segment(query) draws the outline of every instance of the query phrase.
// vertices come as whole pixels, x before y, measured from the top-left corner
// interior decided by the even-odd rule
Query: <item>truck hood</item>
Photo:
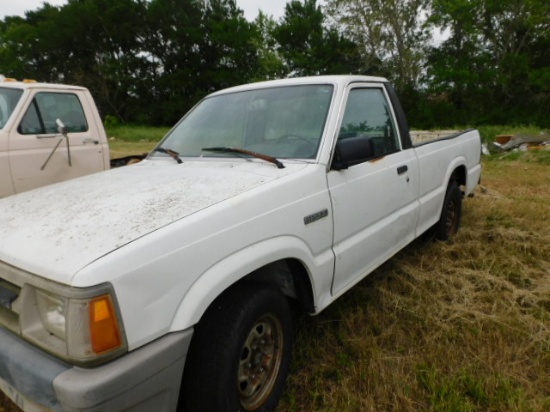
[[[268,164],[253,162],[201,161],[178,164],[171,161],[145,161],[139,164],[96,174],[27,192],[0,200],[0,260],[24,270],[68,285],[76,273],[91,262],[145,235],[210,206],[289,174],[306,166],[302,164],[288,164],[285,169],[278,169]]]

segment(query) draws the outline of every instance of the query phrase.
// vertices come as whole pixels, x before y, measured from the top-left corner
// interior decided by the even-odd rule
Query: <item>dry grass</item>
[[[483,183],[473,198],[464,201],[463,224],[460,233],[449,243],[415,242],[374,273],[319,316],[300,320],[292,372],[280,411],[550,411],[550,170],[548,166],[519,162],[490,162],[485,164]]]
[[[278,411],[550,411],[550,166],[522,161],[491,161],[484,164],[483,182],[473,198],[464,200],[462,229],[450,243],[418,241],[413,243],[317,317],[303,317],[299,319],[292,370]],[[0,411],[14,411],[13,406],[3,406],[0,396]]]

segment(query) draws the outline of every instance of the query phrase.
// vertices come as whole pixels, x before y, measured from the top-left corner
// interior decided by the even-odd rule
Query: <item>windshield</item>
[[[258,89],[215,96],[204,99],[171,131],[158,146],[178,153],[180,157],[218,157],[243,155],[232,151],[211,151],[202,149],[215,148],[244,149],[248,151],[283,159],[287,158],[314,159],[317,153],[325,123],[332,94],[332,85],[303,85]],[[167,156],[158,150],[152,152],[154,156]]]
[[[0,130],[6,125],[22,94],[24,90],[8,88],[4,88],[0,87]]]

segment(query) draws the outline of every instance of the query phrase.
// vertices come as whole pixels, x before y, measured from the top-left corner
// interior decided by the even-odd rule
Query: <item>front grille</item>
[[[12,268],[0,261],[0,326],[8,329],[16,333],[19,333],[19,311],[17,308],[17,301],[21,293],[22,288],[12,282],[16,279],[12,279],[14,275]]]
[[[11,310],[13,302],[16,300],[20,292],[20,288],[0,278],[0,306],[1,306],[9,310]]]

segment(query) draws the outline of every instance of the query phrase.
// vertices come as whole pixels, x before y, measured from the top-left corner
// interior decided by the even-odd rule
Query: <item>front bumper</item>
[[[0,387],[22,410],[87,411],[115,411],[129,409],[137,411],[172,411],[176,409],[184,364],[193,331],[192,329],[169,334],[147,345],[99,367],[89,368],[76,367],[61,361],[36,348],[0,327]]]

